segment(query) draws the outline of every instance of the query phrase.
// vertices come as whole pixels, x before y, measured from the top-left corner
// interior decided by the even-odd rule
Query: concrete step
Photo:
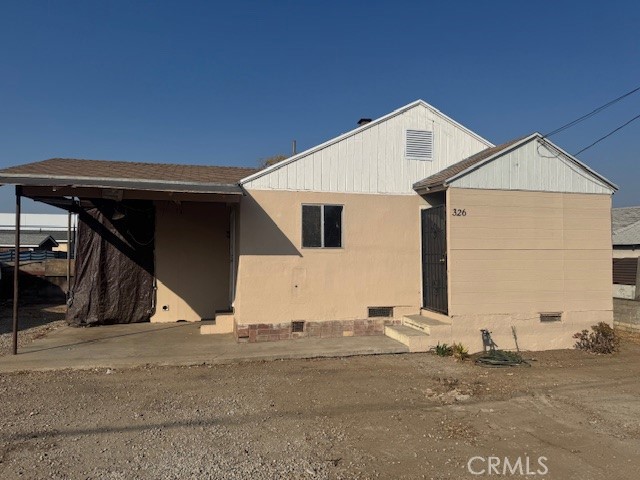
[[[410,352],[425,352],[430,350],[431,342],[428,334],[403,325],[390,325],[385,327],[385,335],[407,346]]]
[[[402,324],[409,327],[430,335],[439,331],[450,331],[451,324],[438,320],[420,315],[405,315],[402,320]]]
[[[205,321],[201,322],[200,329],[200,334],[218,334],[233,333],[234,329],[234,318],[233,313],[217,313],[214,321]]]
[[[420,316],[427,318],[434,319],[432,320],[437,320],[444,323],[451,323],[451,318],[447,315],[436,312],[426,309],[422,308],[420,311]]]

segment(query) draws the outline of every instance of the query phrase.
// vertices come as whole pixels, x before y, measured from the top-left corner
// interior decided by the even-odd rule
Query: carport
[[[236,256],[235,251],[235,219],[237,206],[243,193],[238,181],[256,171],[248,168],[70,159],[56,158],[0,170],[0,183],[15,185],[15,251],[20,251],[20,226],[21,198],[25,197],[79,214],[76,280],[70,292],[68,318],[72,323],[84,324],[77,319],[84,315],[86,324],[124,323],[148,321],[163,322],[182,320],[194,321],[212,318],[216,312],[230,309],[233,298]],[[17,354],[17,338],[19,326],[19,258],[14,268],[13,311],[13,353]]]

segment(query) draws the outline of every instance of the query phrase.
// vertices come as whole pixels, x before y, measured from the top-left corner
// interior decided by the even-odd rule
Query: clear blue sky
[[[359,117],[378,117],[420,97],[496,144],[534,131],[548,132],[640,84],[640,2],[479,1],[465,2],[401,1],[297,2],[129,1],[4,1],[0,6],[0,167],[57,157],[255,166],[260,158],[289,151],[292,138],[303,150],[353,128]],[[640,204],[640,120],[579,157],[622,188],[613,200],[617,206]],[[593,119],[551,139],[572,153],[640,113],[640,92]],[[13,211],[13,189],[0,188],[0,211]],[[30,201],[26,211],[47,211]]]

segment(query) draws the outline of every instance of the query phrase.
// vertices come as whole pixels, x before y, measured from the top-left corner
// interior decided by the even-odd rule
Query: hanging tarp
[[[93,200],[79,212],[74,286],[70,295],[67,322],[71,325],[78,326],[146,322],[153,313],[155,209],[152,202],[142,201],[121,201]]]

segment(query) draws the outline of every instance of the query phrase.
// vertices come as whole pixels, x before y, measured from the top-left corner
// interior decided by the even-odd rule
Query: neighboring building
[[[572,334],[600,321],[612,323],[611,270],[611,196],[616,186],[537,133],[496,146],[424,102],[420,100],[258,172],[234,168],[55,159],[0,170],[0,182],[21,185],[23,194],[69,209],[69,196],[85,199],[72,207],[82,208],[78,242],[78,263],[94,252],[83,248],[83,223],[100,222],[116,230],[104,233],[105,240],[117,234],[133,240],[117,249],[135,259],[123,272],[142,265],[142,283],[151,285],[146,274],[154,279],[148,317],[155,322],[195,321],[215,318],[215,325],[202,325],[212,333],[234,332],[238,341],[273,341],[308,336],[329,337],[386,333],[417,350],[425,350],[439,342],[462,342],[475,352],[482,349],[480,330],[488,327],[500,348],[513,348],[512,326],[516,327],[520,349],[563,348],[573,346]],[[122,227],[123,219],[153,211],[146,237]],[[92,302],[83,284],[80,262],[76,284],[78,302]],[[134,301],[124,280],[119,289],[100,290],[127,297],[120,304]],[[125,202],[152,201],[148,210]],[[135,255],[147,258],[152,247],[153,266]],[[134,297],[146,298],[146,287]]]
[[[613,254],[613,258],[621,258],[640,257],[640,207],[621,207],[612,209],[612,232]]]
[[[20,249],[21,251],[30,250],[37,250],[52,251],[60,246],[54,237],[49,232],[45,232],[25,230],[21,230],[21,238]],[[0,230],[0,252],[5,252],[15,250],[15,230]]]
[[[637,284],[640,279],[638,275],[638,264],[640,260],[640,207],[623,207],[612,209],[612,218],[613,268],[613,294],[614,298],[636,299],[640,293],[637,288]]]
[[[49,250],[66,252],[68,248],[68,214],[21,214],[21,250]],[[14,250],[15,213],[0,213],[0,251]],[[71,239],[75,233],[77,219],[74,214],[72,218]]]

